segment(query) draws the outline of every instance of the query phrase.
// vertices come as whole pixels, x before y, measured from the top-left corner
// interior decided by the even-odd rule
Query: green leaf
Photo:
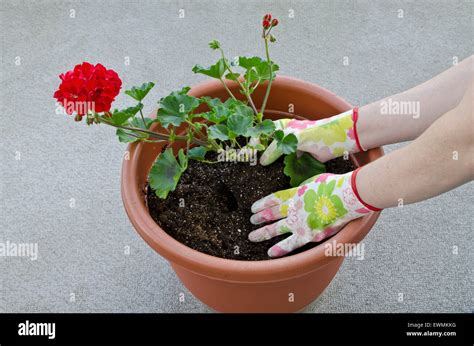
[[[276,77],[276,73],[275,72],[279,70],[279,66],[273,62],[268,63],[267,61],[255,56],[250,58],[242,56],[238,59],[239,63],[239,66],[247,70],[245,74],[244,78],[250,82],[269,80],[272,75],[272,79]],[[270,74],[270,63],[272,67],[272,74]]]
[[[237,80],[240,76],[240,74],[238,73],[227,73],[225,76],[226,79],[230,80],[237,81]]]
[[[124,143],[128,143],[137,141],[141,139],[146,139],[150,136],[148,134],[121,129],[117,129],[116,134],[120,142]],[[138,117],[129,120],[127,124],[129,126],[138,128],[147,129],[153,123],[153,119],[147,118],[143,118],[145,119],[146,127],[143,123],[142,119]],[[135,135],[134,136],[130,135],[131,133]],[[135,136],[139,136],[139,138],[135,137]]]
[[[186,94],[189,89],[187,86],[180,91],[173,92],[169,95],[163,98],[159,102],[159,108],[157,113],[157,117],[156,121],[160,123],[164,127],[168,127],[171,123],[171,125],[178,126],[188,118],[190,112],[191,112],[200,105],[200,100],[192,96]]]
[[[240,105],[246,106],[246,105],[243,101],[236,99],[232,98],[228,98],[224,103],[224,105],[230,109],[236,109],[234,108]]]
[[[275,141],[276,139],[278,143],[281,142],[285,135],[283,130],[278,130],[274,132]]]
[[[201,97],[201,101],[207,104],[211,110],[212,109],[220,105],[223,105],[222,101],[218,98],[212,98],[208,96],[203,96],[205,97]]]
[[[206,68],[201,66],[202,65],[195,65],[192,70],[195,73],[203,74],[212,77],[212,78],[221,79],[225,72],[225,66],[223,58],[222,58],[218,60],[218,62],[211,66]]]
[[[229,130],[228,135],[229,139],[233,140],[233,139],[237,138],[238,135],[234,132]]]
[[[208,129],[208,136],[213,139],[218,139],[222,141],[228,140],[229,138],[229,131],[227,127],[225,125],[221,124],[217,124],[217,125],[210,126]]]
[[[260,64],[263,60],[259,57],[256,56],[249,58],[250,57],[240,56],[238,60],[238,65],[243,68],[248,70]]]
[[[283,153],[287,155],[292,153],[296,151],[298,142],[297,137],[293,134],[288,134],[285,136],[283,130],[279,130],[275,132],[275,138],[277,141],[277,147],[281,149]]]
[[[112,117],[110,118],[106,118],[106,120],[111,121],[116,125],[122,125],[127,122],[130,118],[134,117],[143,107],[143,106],[140,102],[138,105],[121,110],[119,110],[115,109],[112,113]]]
[[[213,111],[203,113],[199,114],[199,115],[213,123],[217,124],[222,122],[226,120],[228,113],[228,109],[219,107]]]
[[[140,139],[130,135],[129,134],[126,130],[121,129],[117,129],[116,132],[116,134],[120,142],[125,143],[129,143],[134,142],[139,140]]]
[[[121,111],[114,111],[112,117],[109,119],[116,125],[122,125],[127,122],[128,119],[134,116],[134,115],[135,114]]]
[[[262,134],[267,135],[269,135],[275,131],[275,126],[274,122],[269,119],[265,119],[265,120],[258,124],[254,127],[248,129],[248,135],[252,137],[256,137],[262,135]]]
[[[216,50],[220,48],[221,47],[220,42],[216,40],[211,40],[213,41],[209,42],[209,47],[214,50]]]
[[[189,149],[188,153],[188,157],[195,160],[204,160],[205,156],[207,152],[207,148],[206,148],[202,146],[197,146],[199,147],[196,147]]]
[[[129,120],[129,122],[130,126],[138,128],[147,129],[148,129],[153,122],[154,120],[150,118],[146,117],[144,117],[145,123],[144,125],[143,121],[141,117],[136,117],[134,118]],[[146,124],[146,128],[145,126]]]
[[[279,65],[278,65],[273,62],[267,63],[269,62],[265,61],[254,69],[256,71],[254,76],[251,76],[251,81],[252,79],[256,80],[260,79],[265,80],[269,80],[271,76],[272,79],[276,78],[276,73],[279,69]],[[270,74],[270,65],[272,66],[272,74]]]
[[[174,191],[184,170],[180,164],[176,159],[171,148],[167,148],[165,152],[161,153],[153,165],[149,174],[149,182],[150,186],[158,197],[164,199],[167,197],[170,191]]]
[[[250,116],[246,116],[238,114],[232,114],[227,120],[227,125],[228,129],[237,135],[248,136],[247,131],[248,133],[248,129],[252,126],[253,118]]]
[[[211,110],[212,111],[200,114],[204,118],[214,123],[218,123],[222,122],[228,118],[230,110],[227,105],[224,104],[220,99],[216,98],[212,99],[207,97],[200,98],[208,105]]]
[[[178,91],[175,91],[175,93],[184,95],[188,93],[191,88],[188,86],[183,87],[181,90]]]
[[[207,129],[207,124],[199,122],[193,122],[194,125],[197,131],[201,131],[203,128]],[[196,116],[201,116],[205,113],[199,113],[201,114],[196,114]]]
[[[185,171],[187,169],[188,161],[188,156],[185,154],[183,149],[180,149],[178,152],[178,157],[179,163],[182,169],[182,171]]]
[[[252,108],[242,103],[241,104],[237,104],[233,107],[231,108],[233,114],[242,116],[247,117],[253,118],[253,112]]]
[[[319,174],[324,173],[326,170],[324,164],[320,162],[308,153],[305,152],[298,158],[296,153],[293,153],[286,156],[284,160],[284,174],[290,177],[290,183],[292,187],[298,186],[307,179]]]
[[[125,95],[126,94],[130,96],[139,102],[143,100],[148,93],[154,86],[155,85],[152,81],[147,83],[143,83],[141,86],[137,87],[133,87],[130,89],[125,91]]]

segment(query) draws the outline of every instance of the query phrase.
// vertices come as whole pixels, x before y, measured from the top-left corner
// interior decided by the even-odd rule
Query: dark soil
[[[287,234],[259,243],[253,243],[248,240],[248,233],[262,226],[252,225],[249,220],[252,214],[250,208],[255,201],[271,193],[290,187],[288,178],[283,173],[283,159],[265,167],[258,164],[253,166],[248,163],[230,162],[222,162],[211,164],[190,160],[188,168],[183,174],[175,191],[171,192],[166,200],[156,197],[151,189],[147,187],[147,203],[152,218],[171,236],[180,242],[198,251],[222,258],[245,260],[267,260],[271,258],[266,254],[270,247],[288,236]],[[353,170],[354,167],[350,161],[339,158],[326,163],[327,172],[340,174]],[[310,243],[292,254],[314,247],[318,243]]]

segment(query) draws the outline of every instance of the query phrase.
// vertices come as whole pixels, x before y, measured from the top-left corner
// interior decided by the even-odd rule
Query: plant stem
[[[241,149],[242,148],[241,146],[236,139],[232,139],[231,142],[231,147],[234,148],[237,146],[237,147]]]
[[[256,115],[258,114],[258,112],[254,103],[250,95],[251,94],[247,92],[249,91],[244,90],[246,96],[253,110]]]
[[[199,160],[197,161],[203,162],[209,164],[213,164],[221,162],[219,161],[215,161],[203,160]]]
[[[259,78],[256,84],[252,87],[251,88],[251,93],[253,93],[259,85],[261,81],[261,78]]]
[[[256,115],[258,114],[258,112],[254,103],[249,93],[247,92],[249,91],[244,91],[248,101],[249,101],[250,104],[253,110]]]
[[[211,144],[216,152],[218,152],[218,151],[223,149],[221,145],[217,143],[214,139],[211,139]]]
[[[219,79],[223,85],[225,89],[234,100],[236,100],[236,98],[231,91],[227,86],[225,82],[225,81],[222,80],[222,78],[219,78]]]
[[[272,64],[270,60],[268,45],[268,36],[264,38],[265,40],[265,46],[267,61],[269,65],[270,69],[270,79],[267,88],[265,96],[262,104],[261,111],[262,115],[264,113],[266,105],[270,92],[271,87],[273,80],[273,75]]]
[[[142,111],[140,108],[140,112],[139,110],[144,126],[146,129],[148,128]]]
[[[220,149],[219,145],[213,140],[211,139],[209,139],[202,133],[200,129],[196,128],[195,123],[191,122],[193,121],[186,120],[186,122],[190,127],[190,128],[194,129],[194,135],[195,135],[199,138],[197,138],[193,136],[193,138],[197,140],[202,139],[203,141],[207,141],[205,145],[204,146],[206,147],[211,146],[214,151],[216,151]]]
[[[252,99],[248,91],[242,84],[238,78],[235,79],[235,80],[244,93],[256,116],[258,113],[258,112]],[[229,72],[229,73],[233,74],[233,72],[228,64],[226,59],[222,48],[219,48],[223,61],[225,67]]]
[[[144,129],[134,127],[130,127],[121,125],[117,125],[112,123],[108,121],[103,118],[99,118],[101,123],[103,123],[113,127],[131,131],[133,131],[145,133],[151,136],[152,137],[163,140],[169,140],[169,135],[152,131]],[[193,143],[204,146],[208,145],[208,143],[200,140],[196,138],[193,138]],[[176,141],[177,140],[181,140],[185,141],[189,138],[186,136],[175,136]]]
[[[190,130],[187,134],[188,140],[187,138],[186,145],[186,156],[185,163],[183,169],[186,170],[188,166],[189,158],[188,156],[190,144],[191,143],[193,139],[192,133]]]
[[[203,140],[207,140],[207,139],[203,133],[196,129],[195,128],[194,134],[196,137]]]
[[[132,133],[127,133],[127,135],[128,135],[141,140],[142,141],[149,143],[157,143],[164,142],[164,140],[149,140],[139,136]]]

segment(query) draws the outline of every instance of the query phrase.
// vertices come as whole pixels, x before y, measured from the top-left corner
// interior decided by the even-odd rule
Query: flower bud
[[[86,116],[86,121],[87,125],[90,125],[94,123],[94,118],[90,116]]]
[[[263,18],[263,20],[266,20],[270,22],[272,18],[271,14],[266,14]]]
[[[262,24],[264,29],[268,29],[270,26],[270,21],[266,20],[264,20]]]
[[[270,35],[270,42],[273,42],[271,43],[276,42],[276,38],[272,35]]]
[[[277,26],[279,22],[278,21],[276,18],[272,20],[271,25],[275,27],[276,26]]]
[[[82,115],[78,114],[77,114],[74,119],[77,123],[78,122],[82,120]]]

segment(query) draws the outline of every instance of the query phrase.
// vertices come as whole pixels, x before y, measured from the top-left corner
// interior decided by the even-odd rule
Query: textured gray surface
[[[452,66],[453,57],[465,58],[473,53],[473,3],[469,1],[400,2],[396,1],[258,1],[103,1],[97,2],[75,1],[10,1],[1,0],[1,170],[0,241],[38,243],[39,252],[37,261],[13,257],[0,257],[0,312],[210,312],[182,286],[165,260],[151,250],[132,228],[122,206],[119,183],[123,145],[118,144],[111,128],[85,126],[56,113],[52,95],[59,82],[57,75],[81,61],[100,62],[118,72],[127,87],[150,79],[158,82],[148,99],[156,99],[185,84],[193,84],[204,79],[191,73],[194,63],[210,63],[215,57],[206,44],[211,38],[219,39],[232,57],[238,54],[263,54],[258,27],[262,13],[271,12],[281,18],[277,43],[273,48],[273,56],[285,74],[317,83],[360,105],[411,87]],[[365,260],[348,258],[335,279],[322,296],[306,310],[313,312],[469,312],[474,308],[472,263],[473,187],[472,183],[426,202],[385,211],[365,241]],[[185,19],[178,18],[179,9],[185,9]],[[294,9],[295,19],[288,18],[289,9]],[[349,57],[349,66],[343,66],[343,57]],[[126,104],[123,96],[118,99],[119,106]],[[180,293],[184,293],[185,301],[179,302]],[[131,65],[123,64],[127,56]]]

